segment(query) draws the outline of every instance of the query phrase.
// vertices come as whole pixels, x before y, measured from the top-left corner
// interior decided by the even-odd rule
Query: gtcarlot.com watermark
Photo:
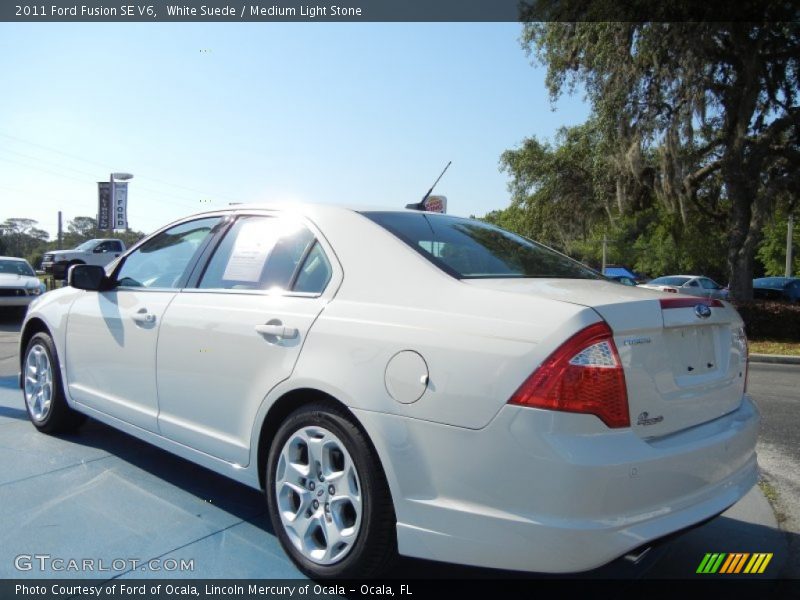
[[[163,559],[111,558],[71,558],[54,556],[49,554],[20,554],[15,557],[14,562],[15,569],[21,572],[50,572],[57,573],[61,572],[98,573],[119,573],[137,570],[155,572],[193,572],[195,567],[194,559],[179,559],[167,558]]]

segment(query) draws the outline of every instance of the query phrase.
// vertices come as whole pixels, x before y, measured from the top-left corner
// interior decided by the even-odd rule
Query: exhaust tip
[[[639,564],[652,549],[653,547],[649,545],[638,548],[625,555],[624,555],[623,559],[627,562],[634,565]]]

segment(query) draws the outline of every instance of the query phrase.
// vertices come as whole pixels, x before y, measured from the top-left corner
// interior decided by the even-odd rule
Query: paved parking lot
[[[299,578],[300,574],[284,554],[270,528],[261,494],[91,420],[78,434],[55,437],[40,434],[29,424],[17,384],[16,323],[0,323],[0,538],[0,578],[33,577],[101,577]],[[777,577],[788,560],[788,544],[763,493],[757,488],[723,516],[663,546],[636,567],[621,561],[588,576],[649,578],[692,577],[705,552],[773,552],[775,556],[765,576]],[[394,576],[400,577],[494,577],[514,574],[404,559]],[[50,559],[91,559],[94,570],[64,570],[70,563],[55,563]],[[25,558],[34,555],[49,555],[49,559]]]

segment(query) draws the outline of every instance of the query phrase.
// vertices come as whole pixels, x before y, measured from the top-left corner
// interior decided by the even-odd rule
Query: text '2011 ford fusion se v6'
[[[621,286],[557,252],[483,222],[416,210],[356,209],[322,205],[236,206],[183,219],[155,232],[108,266],[72,266],[66,287],[46,294],[32,304],[21,333],[21,385],[31,421],[43,433],[76,428],[87,415],[265,492],[270,518],[283,547],[299,568],[312,577],[368,576],[383,573],[398,554],[463,564],[529,571],[572,572],[598,567],[646,543],[709,519],[738,501],[756,482],[758,412],[747,393],[747,343],[740,317],[728,303]]]

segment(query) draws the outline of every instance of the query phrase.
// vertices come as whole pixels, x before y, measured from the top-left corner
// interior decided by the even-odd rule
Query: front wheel
[[[32,337],[27,346],[23,368],[23,391],[27,410],[30,420],[37,429],[45,433],[58,433],[76,429],[84,422],[85,416],[71,409],[67,404],[62,387],[56,350],[52,338],[46,333],[37,333]]]
[[[301,408],[290,415],[278,430],[271,447],[267,463],[266,493],[270,517],[274,530],[285,550],[301,570],[313,578],[348,577],[373,577],[386,571],[396,555],[396,521],[387,483],[380,464],[370,444],[345,411],[321,404],[313,404]]]

